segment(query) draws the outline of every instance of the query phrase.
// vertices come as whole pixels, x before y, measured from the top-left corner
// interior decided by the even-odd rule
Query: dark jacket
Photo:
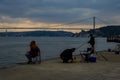
[[[37,46],[36,48],[31,48],[30,52],[29,52],[32,57],[35,57],[39,55],[40,54],[40,50]]]
[[[60,55],[61,60],[62,59],[66,59],[64,58],[68,59],[72,59],[72,54],[75,50],[75,48],[71,48],[73,49],[67,49],[63,51]]]
[[[89,41],[87,42],[91,44],[89,45],[94,45],[95,44],[95,40],[93,36],[91,36]]]

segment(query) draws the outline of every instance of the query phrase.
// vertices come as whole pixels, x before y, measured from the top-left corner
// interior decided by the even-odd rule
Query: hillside
[[[76,37],[80,36],[85,37],[83,36],[88,36],[88,34],[93,33],[94,33],[94,30],[92,29],[88,31],[83,31],[79,33],[75,34],[71,32],[61,31],[34,31],[20,32],[0,32],[0,36],[2,37],[7,36],[11,36],[9,37],[14,36],[18,36],[16,37],[22,36],[26,36],[24,37],[29,36],[33,36],[31,37],[35,36],[33,37],[42,36],[57,37],[71,37],[72,35],[72,37],[76,36]],[[99,28],[95,29],[95,36],[107,37],[112,36],[120,36],[120,26],[119,25],[117,26],[111,25],[113,26],[106,26]]]
[[[62,36],[66,37],[67,35],[68,37],[74,34],[72,32],[58,31],[28,31],[26,32],[0,32],[0,36],[2,37],[7,36],[12,37],[16,36],[14,37],[26,36],[24,37],[29,36],[33,37],[44,36],[50,36],[50,37],[54,36],[58,37]]]
[[[97,36],[105,37],[114,36],[119,36],[120,34],[120,26],[119,25],[117,26],[112,25],[114,26],[107,26],[96,29],[95,30],[95,34],[93,29],[92,29],[88,31],[80,32],[79,35],[81,36],[86,34],[93,33]]]

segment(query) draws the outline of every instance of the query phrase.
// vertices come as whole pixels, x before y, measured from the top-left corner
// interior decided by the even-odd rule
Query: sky
[[[5,28],[18,27],[31,28],[29,27],[36,28],[34,27],[49,28],[54,28],[52,27],[59,28],[93,28],[87,25],[90,23],[92,24],[92,22],[87,21],[90,17],[91,21],[93,16],[94,17],[101,19],[104,23],[100,22],[98,24],[100,28],[103,24],[106,25],[119,25],[120,21],[120,0],[0,0],[0,27]],[[86,20],[83,24],[81,21],[85,19]],[[69,25],[71,24],[68,24],[73,22],[75,24]]]

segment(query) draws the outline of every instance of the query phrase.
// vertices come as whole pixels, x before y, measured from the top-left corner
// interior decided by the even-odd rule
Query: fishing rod
[[[76,48],[76,50],[80,48],[86,44],[88,44],[86,42],[82,44]],[[99,55],[106,61],[108,61],[108,59],[104,56],[101,54]],[[96,55],[98,55],[97,52]]]
[[[76,48],[76,50],[80,48],[86,44],[86,42],[82,44]]]
[[[107,62],[109,60],[104,56],[101,54],[100,54]]]
[[[108,59],[104,56],[102,54],[98,54],[106,61],[108,61]],[[98,55],[97,52],[96,55]]]

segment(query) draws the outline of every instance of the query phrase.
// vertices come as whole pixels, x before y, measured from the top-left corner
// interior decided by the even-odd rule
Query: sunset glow
[[[65,30],[60,28],[87,28],[92,29],[93,27],[93,23],[91,18],[91,21],[86,20],[86,22],[84,23],[80,23],[85,20],[84,19],[92,17],[95,17],[93,16],[100,18],[102,23],[97,23],[96,21],[96,28],[97,28],[109,25],[119,25],[120,23],[120,15],[119,17],[120,9],[119,11],[120,5],[119,6],[120,0],[73,0],[75,1],[71,0],[0,0],[0,28],[59,28],[55,30]],[[13,30],[7,30],[8,31],[26,31],[26,29],[15,29]],[[79,30],[78,30],[68,30],[66,31],[79,32]],[[69,24],[67,23],[72,23],[70,22],[75,22],[74,24]],[[0,29],[0,31],[6,31],[6,30]],[[78,21],[77,24],[75,21]],[[35,30],[33,29],[28,29],[31,30]],[[34,29],[37,30],[41,30],[39,29]]]

